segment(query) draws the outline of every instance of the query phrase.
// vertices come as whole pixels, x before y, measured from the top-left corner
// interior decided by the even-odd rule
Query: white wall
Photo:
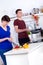
[[[28,12],[34,7],[41,7],[39,6],[43,5],[43,0],[0,0],[0,17],[5,14],[8,14],[10,17],[15,15],[14,14],[14,13],[17,8],[19,8],[23,9],[23,12]]]

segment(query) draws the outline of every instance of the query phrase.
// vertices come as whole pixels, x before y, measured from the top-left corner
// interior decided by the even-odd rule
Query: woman
[[[9,28],[8,24],[10,21],[10,20],[9,16],[5,15],[4,15],[1,20],[0,31],[0,55],[4,63],[4,65],[6,65],[6,59],[4,53],[12,49],[13,48],[12,45],[12,39],[10,33],[10,26]]]

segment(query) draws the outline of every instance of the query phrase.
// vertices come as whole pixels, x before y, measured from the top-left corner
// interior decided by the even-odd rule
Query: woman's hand
[[[13,42],[13,39],[11,37],[6,39],[9,40],[7,41]]]

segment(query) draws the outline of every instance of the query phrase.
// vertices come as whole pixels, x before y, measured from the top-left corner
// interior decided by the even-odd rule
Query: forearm
[[[19,33],[27,31],[27,29],[20,29],[16,30],[17,33]]]
[[[24,29],[19,29],[18,26],[15,26],[15,30],[17,33],[26,32],[24,31],[28,31],[30,30],[26,28]]]
[[[0,39],[0,42],[2,42],[8,39],[6,38],[2,38],[4,39]]]

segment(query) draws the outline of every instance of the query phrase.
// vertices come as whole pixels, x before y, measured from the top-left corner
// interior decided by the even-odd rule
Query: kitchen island
[[[4,53],[5,57],[6,55],[7,65],[35,65],[30,63],[32,63],[30,56],[30,55],[38,49],[39,49],[37,52],[41,51],[39,48],[42,46],[43,46],[43,42],[40,42],[36,43],[32,43],[28,44],[31,46],[27,49],[22,49],[24,48],[18,49],[13,50],[15,49],[13,49],[10,51],[6,53]],[[31,55],[31,57],[32,57],[32,56]]]

